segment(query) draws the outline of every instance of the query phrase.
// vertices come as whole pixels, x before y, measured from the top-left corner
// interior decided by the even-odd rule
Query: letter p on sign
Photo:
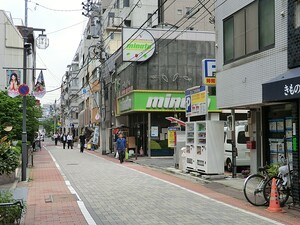
[[[203,85],[211,86],[215,86],[216,84],[216,60],[214,59],[203,59],[202,62],[202,67],[203,81]]]

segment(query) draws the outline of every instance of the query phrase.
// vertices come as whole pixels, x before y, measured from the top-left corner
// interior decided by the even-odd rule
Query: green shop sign
[[[185,95],[183,91],[168,91],[164,92],[160,91],[133,91],[126,95],[119,98],[118,101],[118,113],[123,113],[133,111],[173,111],[175,110],[184,112],[185,108]]]
[[[174,112],[174,110],[184,112],[185,110],[185,93],[182,91],[143,91],[139,90],[137,91],[133,91],[124,96],[118,98],[118,111],[117,109],[118,114],[126,113],[131,112]],[[215,96],[209,96],[210,99],[209,104],[210,102],[208,111],[212,112],[221,111],[216,108],[216,100]]]

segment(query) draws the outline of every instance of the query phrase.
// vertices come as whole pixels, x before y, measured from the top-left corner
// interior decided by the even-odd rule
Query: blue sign
[[[203,81],[203,85],[211,86],[215,86],[216,84],[216,60],[214,59],[203,59],[202,62],[202,67]]]

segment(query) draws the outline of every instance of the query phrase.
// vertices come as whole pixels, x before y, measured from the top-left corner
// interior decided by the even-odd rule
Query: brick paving
[[[77,203],[76,199],[65,198],[65,200],[55,200],[54,196],[67,196],[72,195],[67,186],[63,178],[52,159],[49,153],[44,149],[41,151],[35,152],[34,157],[34,166],[30,171],[28,186],[28,195],[26,204],[27,206],[24,224],[27,225],[56,225],[60,224],[67,225],[86,225],[87,223]]]

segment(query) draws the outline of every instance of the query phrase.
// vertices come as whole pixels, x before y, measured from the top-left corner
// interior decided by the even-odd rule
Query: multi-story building
[[[114,66],[118,64],[119,68],[132,68],[128,66],[135,63],[121,63],[120,58],[122,42],[122,28],[130,27],[143,28],[151,28],[159,30],[155,38],[171,41],[173,39],[177,40],[169,46],[177,45],[179,41],[187,45],[189,37],[194,44],[198,39],[203,44],[196,45],[200,50],[196,52],[203,55],[199,58],[195,58],[189,61],[193,64],[188,67],[179,68],[178,71],[173,68],[175,77],[184,77],[188,80],[189,75],[193,76],[193,82],[188,85],[177,87],[168,85],[168,88],[164,87],[163,90],[176,91],[180,91],[182,95],[185,88],[201,83],[201,77],[196,75],[196,66],[201,67],[201,60],[205,57],[214,57],[211,46],[214,41],[214,33],[196,32],[199,30],[212,31],[214,27],[213,23],[214,19],[212,12],[213,10],[213,1],[203,1],[189,0],[182,3],[178,1],[166,2],[155,0],[136,0],[132,1],[124,0],[116,0],[107,5],[102,2],[103,10],[102,21],[99,21],[100,12],[94,12],[92,13],[78,51],[79,63],[79,71],[78,76],[80,85],[79,112],[79,125],[80,129],[84,127],[94,127],[101,124],[100,139],[100,148],[103,152],[107,152],[111,151],[112,145],[112,137],[111,130],[112,126],[118,126],[123,123],[127,124],[121,115],[118,120],[114,121],[117,114],[116,103],[115,98],[121,96],[120,87],[116,90],[117,85],[114,82],[121,80],[113,78],[118,70],[118,77],[126,77],[125,85],[122,83],[123,93],[132,83],[127,83],[134,79],[127,74],[121,76],[120,70]],[[147,90],[147,86],[134,86],[135,90]],[[185,56],[181,57],[188,57],[187,49],[182,46]],[[169,57],[175,62],[169,62],[168,65],[173,65],[177,60],[173,57]],[[161,89],[152,84],[150,90]],[[170,74],[165,74],[163,78],[171,76]],[[103,40],[103,49],[101,49],[101,40]],[[142,135],[147,135],[145,130]],[[179,32],[173,33],[180,28]],[[190,52],[195,49],[189,48]],[[184,33],[189,30],[188,35]],[[99,67],[101,61],[103,66]],[[205,37],[207,42],[204,44]],[[154,77],[159,75],[152,74]],[[159,71],[155,71],[161,75]]]
[[[5,78],[0,80],[0,90],[5,90],[8,86],[10,75],[12,71],[16,73],[19,77],[18,77],[20,84],[23,83],[23,64],[24,42],[23,34],[24,32],[24,27],[15,25],[12,18],[11,19],[10,13],[0,10],[0,55],[1,59],[0,63],[1,71],[1,77]],[[35,43],[33,31],[31,28],[28,28],[26,33],[27,39],[27,46],[29,51],[27,53],[27,67],[31,68],[35,68]],[[27,70],[26,83],[29,87],[31,91],[35,81],[35,70]]]
[[[250,110],[248,117],[250,141],[247,145],[250,149],[252,172],[256,172],[257,168],[265,164],[280,162],[282,158],[288,159],[294,171],[293,180],[293,188],[294,198],[299,202],[300,195],[299,174],[299,103],[300,67],[299,52],[300,45],[299,34],[300,2],[291,0],[287,1],[263,0],[223,1],[216,1],[216,49],[217,71],[217,106],[221,108],[236,109],[241,108]]]

